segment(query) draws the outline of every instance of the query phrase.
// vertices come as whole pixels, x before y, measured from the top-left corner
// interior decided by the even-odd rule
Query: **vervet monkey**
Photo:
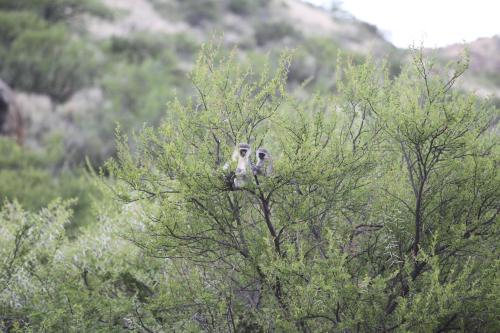
[[[273,164],[271,156],[267,149],[263,148],[259,148],[256,152],[256,158],[257,162],[253,169],[254,176],[255,175],[269,176],[272,174],[273,170]]]
[[[249,144],[244,143],[240,143],[235,149],[232,156],[232,164],[236,163],[236,168],[234,172],[234,177],[233,184],[235,188],[239,188],[243,187],[248,179],[248,176],[251,170],[253,169],[249,158],[251,149]],[[230,167],[228,163],[224,164],[224,170],[226,170]]]

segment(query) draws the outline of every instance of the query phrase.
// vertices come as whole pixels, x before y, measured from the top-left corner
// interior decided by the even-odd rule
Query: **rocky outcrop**
[[[0,135],[14,137],[19,144],[22,144],[24,138],[23,133],[23,129],[22,118],[20,110],[17,103],[15,94],[5,82],[0,79]]]

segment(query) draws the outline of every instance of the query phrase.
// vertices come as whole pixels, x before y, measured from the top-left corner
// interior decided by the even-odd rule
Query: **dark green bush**
[[[29,30],[22,33],[14,41],[9,48],[0,50],[0,54],[3,60],[0,66],[0,76],[12,86],[17,89],[49,95],[57,101],[64,100],[77,90],[91,83],[93,77],[97,72],[97,63],[95,53],[87,44],[76,38],[71,37],[62,26],[54,26],[47,29],[37,30]]]
[[[0,46],[8,47],[13,41],[23,33],[28,30],[36,30],[45,29],[47,25],[43,20],[33,13],[28,11],[9,11],[11,12],[0,11]]]
[[[92,114],[81,114],[75,119],[82,134],[85,138],[85,148],[78,156],[88,156],[94,163],[98,164],[105,161],[115,151],[114,136],[114,130],[118,123],[125,134],[142,127],[144,123],[151,124],[156,124],[164,113],[167,101],[177,93],[182,97],[186,88],[186,74],[179,69],[176,56],[171,49],[166,49],[158,56],[154,58],[148,58],[139,63],[131,63],[121,60],[108,64],[107,70],[98,82],[108,100],[101,110]]]
[[[138,34],[130,37],[125,37],[115,36],[111,38],[109,49],[111,53],[122,57],[129,62],[143,62],[145,59],[158,57],[166,47],[166,38],[162,36],[147,34]]]
[[[293,26],[286,22],[271,22],[257,25],[255,31],[255,35],[256,41],[259,46],[262,46],[269,42],[273,41],[277,41],[282,39],[288,36],[297,36],[298,32]]]
[[[105,16],[110,14],[99,0],[0,0],[0,76],[15,89],[48,95],[57,101],[63,101],[76,91],[89,84],[97,71],[95,52],[88,43],[70,33],[68,26],[64,24],[74,17],[83,14]]]
[[[75,235],[78,228],[91,222],[94,216],[91,210],[92,197],[97,194],[97,190],[85,177],[80,171],[58,171],[53,168],[61,159],[63,154],[61,145],[57,143],[50,145],[47,150],[40,152],[31,151],[26,148],[19,147],[13,140],[0,138],[0,202],[17,200],[25,209],[32,211],[40,209],[56,198],[71,199],[78,199],[73,207],[75,217],[72,223],[67,225],[70,236]]]
[[[500,185],[498,171],[498,137],[484,130],[497,115],[476,98],[449,89],[450,68],[439,71],[418,52],[395,80],[388,78],[387,68],[371,61],[356,65],[349,61],[338,60],[337,96],[316,94],[301,102],[286,94],[284,85],[290,59],[285,57],[275,77],[261,76],[256,82],[251,80],[252,71],[229,56],[227,63],[212,49],[206,48],[191,76],[199,95],[185,104],[176,101],[169,105],[168,118],[159,127],[144,129],[130,150],[127,138],[120,141],[118,159],[108,162],[109,171],[118,181],[112,184],[118,197],[131,205],[142,223],[130,237],[153,258],[164,258],[178,270],[165,270],[164,283],[151,283],[154,297],[145,300],[138,315],[149,331],[314,332],[498,332],[498,269],[498,201]],[[274,173],[252,177],[250,162],[230,160],[234,145],[244,140],[255,147],[264,146],[273,151]],[[232,188],[230,169],[243,165],[243,185]],[[451,75],[457,79],[465,69],[460,61]]]
[[[172,47],[178,55],[185,57],[186,56],[193,56],[197,53],[199,48],[199,44],[190,36],[184,33],[180,33],[172,36],[173,42],[174,45]]]
[[[121,60],[131,63],[140,63],[149,59],[159,59],[169,52],[173,52],[179,55],[186,56],[193,55],[197,50],[198,46],[196,42],[186,34],[180,34],[168,35],[160,34],[139,33],[124,37],[115,36],[111,38],[108,46],[107,51]],[[175,57],[171,53],[170,57]]]
[[[229,0],[228,6],[229,10],[237,14],[242,15],[248,15],[254,12],[258,9],[259,3],[258,1],[252,0]]]
[[[93,15],[104,17],[111,17],[111,12],[98,0],[14,0],[0,0],[0,10],[29,10],[47,21],[55,22],[67,20],[77,15],[87,13]]]
[[[105,131],[109,136],[108,140],[112,138],[114,125],[118,121],[123,128],[127,130],[135,126],[144,122],[151,122],[157,120],[163,112],[169,96],[172,96],[172,86],[181,87],[182,85],[179,79],[183,79],[183,75],[176,70],[176,58],[169,50],[165,50],[162,54],[155,59],[148,59],[138,65],[132,65],[125,62],[117,63],[109,73],[105,75],[102,81],[102,86],[105,92],[108,96],[112,96],[112,102],[111,109],[107,112],[109,128]]]

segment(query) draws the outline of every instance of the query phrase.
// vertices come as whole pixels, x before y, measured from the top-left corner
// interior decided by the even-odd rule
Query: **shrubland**
[[[0,1],[0,30],[2,34],[0,46],[0,76],[15,89],[37,93],[45,93],[56,100],[61,101],[65,100],[78,90],[89,85],[98,68],[96,51],[79,36],[71,34],[67,28],[72,17],[86,13],[103,16],[110,15],[99,2],[88,0],[80,1],[64,0],[52,1],[39,0],[35,1]]]
[[[0,161],[0,180],[1,188],[0,199],[2,203],[15,201],[27,211],[38,211],[55,199],[60,198],[67,200],[73,200],[72,207],[74,214],[71,222],[66,225],[67,235],[74,237],[79,233],[79,229],[84,225],[94,223],[95,215],[92,210],[92,201],[100,196],[97,187],[88,181],[88,173],[82,168],[70,169],[64,166],[63,148],[60,140],[56,138],[46,144],[47,148],[43,151],[34,151],[24,149],[15,144],[13,140],[2,138],[0,142],[0,150],[2,157]]]
[[[256,69],[233,53],[211,45],[203,48],[189,77],[195,92],[191,99],[172,98],[158,126],[145,126],[131,137],[117,130],[117,155],[107,163],[100,178],[92,178],[100,185],[102,198],[92,206],[96,221],[88,225],[75,240],[66,238],[64,226],[71,222],[71,201],[58,200],[36,212],[26,211],[15,202],[5,204],[1,211],[0,324],[12,331],[36,331],[245,332],[495,332],[499,330],[498,223],[499,204],[498,137],[493,127],[499,111],[476,96],[452,88],[467,66],[466,58],[443,69],[417,50],[398,76],[390,76],[387,67],[369,60],[354,63],[344,56],[337,59],[335,94],[322,92],[298,99],[286,89],[292,58],[285,52],[274,67],[263,65]],[[224,167],[237,143],[246,141],[255,149],[263,145],[273,154],[274,172],[268,176],[251,176],[241,189],[229,185],[230,173]]]

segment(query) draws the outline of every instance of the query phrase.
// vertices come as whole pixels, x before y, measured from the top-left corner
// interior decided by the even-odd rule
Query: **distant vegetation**
[[[46,22],[54,23],[65,22],[82,14],[90,14],[103,17],[110,17],[111,15],[110,11],[98,0],[18,0],[14,1],[6,0],[0,0],[0,6],[1,10],[10,12],[21,11],[30,12]]]
[[[173,97],[175,92],[182,95],[186,80],[185,73],[178,69],[179,56],[189,62],[198,47],[188,36],[170,36],[139,34],[125,38],[116,37],[104,42],[97,42],[74,26],[73,19],[85,13],[111,19],[111,12],[97,1],[75,1],[71,0],[41,1],[0,1],[0,78],[18,91],[50,96],[51,101],[63,105],[69,101],[74,94],[86,88],[97,86],[104,92],[107,103],[98,105],[100,109],[83,114],[77,113],[57,116],[56,110],[49,110],[45,117],[36,115],[36,121],[26,120],[28,140],[36,139],[42,147],[41,151],[25,152],[12,145],[11,141],[2,140],[4,153],[0,161],[2,185],[0,199],[18,200],[26,209],[38,210],[56,197],[77,198],[73,227],[83,225],[94,218],[89,211],[93,189],[80,176],[83,172],[81,167],[87,155],[94,165],[100,165],[114,150],[114,129],[118,123],[127,132],[141,127],[144,122],[154,122],[159,120],[164,111],[167,100]],[[38,114],[42,112],[35,104],[34,108]],[[46,153],[58,151],[56,155]]]
[[[95,216],[91,209],[93,199],[97,198],[98,194],[97,187],[89,183],[88,176],[79,170],[61,170],[58,164],[61,160],[62,146],[54,141],[47,150],[42,152],[33,152],[25,151],[9,140],[1,138],[0,143],[0,152],[2,156],[0,160],[0,181],[1,187],[0,200],[5,201],[19,201],[28,211],[38,211],[56,198],[77,199],[73,202],[74,216],[71,222],[66,225],[68,235],[74,237],[78,232],[78,228],[95,221]]]
[[[61,8],[54,8],[54,14],[47,8],[30,8],[35,10],[18,10],[25,7],[21,5],[13,7],[17,10],[4,10],[10,6],[0,4],[0,30],[2,34],[2,42],[0,46],[0,56],[3,60],[0,64],[0,76],[14,88],[20,90],[46,94],[58,101],[62,101],[70,97],[73,93],[91,83],[91,79],[95,76],[97,69],[95,52],[79,38],[72,36],[66,29],[64,25],[50,20],[62,19],[56,13],[67,9]]]
[[[99,2],[89,1],[42,1],[22,1],[0,1],[0,69],[0,77],[17,90],[49,95],[55,102],[63,102],[80,89],[92,84],[99,68],[96,49],[82,37],[71,33],[68,29],[68,19],[86,13],[107,17],[111,14]],[[93,189],[83,177],[81,170],[70,170],[64,167],[65,157],[64,145],[55,133],[49,132],[43,139],[46,144],[42,150],[30,152],[19,147],[10,140],[2,138],[0,145],[1,154],[0,163],[0,200],[19,200],[27,210],[39,210],[57,197],[76,198],[73,207],[75,211],[74,220],[66,226],[69,235],[75,235],[77,228],[95,219],[90,209]],[[45,124],[49,129],[51,124]]]

